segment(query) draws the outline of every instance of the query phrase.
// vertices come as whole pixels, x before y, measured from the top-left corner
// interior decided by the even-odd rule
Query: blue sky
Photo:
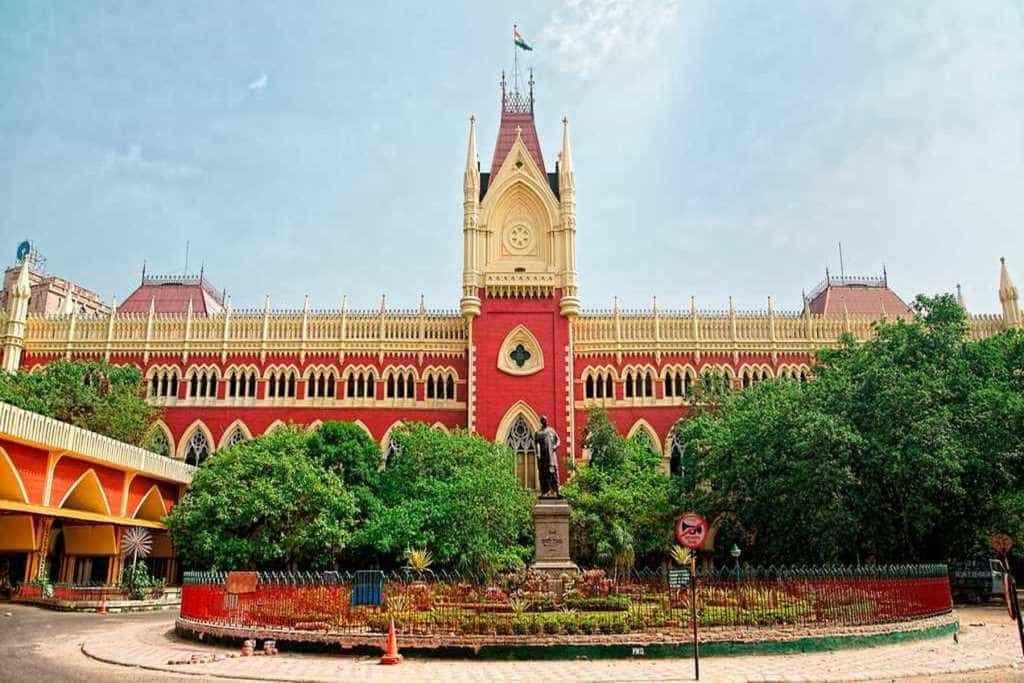
[[[151,272],[181,271],[190,241],[192,271],[203,261],[209,277],[242,307],[260,305],[268,292],[275,307],[298,307],[307,291],[315,308],[336,307],[346,292],[353,307],[375,307],[383,291],[395,306],[456,307],[461,277],[461,187],[468,114],[479,118],[481,162],[489,166],[498,120],[498,75],[511,64],[513,20],[536,48],[524,61],[536,69],[538,130],[549,164],[556,158],[562,114],[570,117],[577,179],[578,267],[585,306],[605,309],[616,294],[625,306],[684,307],[694,294],[700,307],[723,308],[730,294],[742,308],[762,307],[771,294],[782,308],[797,308],[801,289],[814,287],[828,265],[838,272],[837,242],[843,243],[847,272],[874,274],[887,265],[891,285],[908,299],[918,292],[949,291],[959,280],[972,311],[997,311],[998,256],[1005,255],[1018,282],[1024,281],[1024,11],[1021,0],[974,2],[667,2],[592,0],[518,2],[513,13],[492,3],[46,2],[2,0],[0,12],[0,261],[13,262],[16,242],[30,236],[48,258],[50,271],[78,280],[109,298],[130,294],[145,258]]]

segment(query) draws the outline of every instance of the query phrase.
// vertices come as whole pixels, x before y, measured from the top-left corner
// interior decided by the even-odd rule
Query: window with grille
[[[199,465],[203,463],[209,456],[211,452],[211,448],[208,440],[204,432],[197,428],[189,440],[185,453],[185,460],[186,464]]]

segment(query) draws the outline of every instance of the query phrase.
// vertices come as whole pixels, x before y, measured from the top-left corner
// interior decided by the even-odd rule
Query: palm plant
[[[421,574],[429,569],[432,564],[432,555],[428,550],[410,549],[405,552],[406,565],[408,569],[418,574]]]
[[[680,566],[685,566],[690,564],[692,557],[692,553],[690,549],[677,544],[671,549],[669,553],[672,559]]]

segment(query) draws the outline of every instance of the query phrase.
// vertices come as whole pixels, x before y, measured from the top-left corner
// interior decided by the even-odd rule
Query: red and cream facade
[[[14,299],[6,312],[3,358],[6,370],[31,369],[62,358],[98,358],[141,368],[150,400],[164,411],[155,439],[170,456],[193,459],[205,444],[207,454],[233,441],[262,434],[285,422],[311,426],[326,420],[355,421],[386,449],[392,428],[405,421],[419,421],[444,429],[466,428],[488,438],[515,443],[545,415],[563,438],[563,457],[584,457],[581,440],[587,407],[604,405],[624,435],[642,432],[667,461],[672,449],[670,429],[684,412],[687,389],[705,369],[724,375],[736,389],[770,377],[808,377],[815,349],[833,345],[844,331],[866,339],[879,317],[907,315],[907,306],[880,281],[832,277],[805,301],[802,312],[776,312],[770,299],[764,311],[740,312],[730,305],[722,312],[664,310],[655,303],[645,311],[584,311],[577,287],[575,177],[567,121],[553,172],[546,169],[535,127],[531,94],[503,93],[500,130],[489,172],[480,171],[475,122],[471,117],[464,178],[463,283],[459,311],[390,311],[383,300],[377,310],[315,310],[275,311],[268,302],[262,310],[236,311],[202,278],[149,278],[120,308],[105,316],[27,315]],[[1020,324],[1016,293],[1004,268],[1000,291],[1004,314],[971,316],[972,333],[980,338]]]

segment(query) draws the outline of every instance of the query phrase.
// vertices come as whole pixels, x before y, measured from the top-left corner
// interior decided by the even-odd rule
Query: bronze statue
[[[541,429],[536,432],[534,436],[540,483],[541,496],[560,497],[557,452],[560,442],[558,435],[553,428],[549,427],[546,416],[540,417]]]

